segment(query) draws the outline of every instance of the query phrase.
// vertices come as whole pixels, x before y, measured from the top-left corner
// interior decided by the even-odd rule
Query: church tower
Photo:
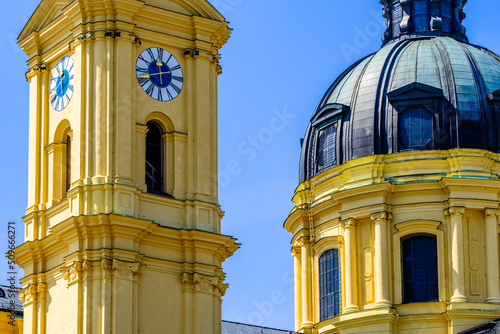
[[[221,72],[218,50],[227,42],[231,31],[224,19],[206,0],[42,0],[20,35],[19,44],[29,57],[26,77],[30,84],[29,194],[25,225],[25,243],[16,249],[17,263],[25,270],[20,297],[24,303],[24,334],[85,333],[128,334],[137,333],[220,334],[221,299],[227,288],[221,263],[239,247],[233,238],[221,234],[222,211],[218,202],[217,173],[217,77]]]
[[[292,234],[292,253],[295,259],[296,328],[298,332],[315,334],[392,332],[453,334],[500,317],[499,247],[500,179],[500,56],[484,48],[469,44],[463,24],[465,0],[381,0],[388,28],[383,37],[383,46],[379,51],[356,62],[335,80],[314,111],[303,141],[300,163],[300,183],[293,198],[295,205],[283,226]]]

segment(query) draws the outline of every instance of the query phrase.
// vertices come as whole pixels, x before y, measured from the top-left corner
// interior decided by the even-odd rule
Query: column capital
[[[340,223],[343,228],[356,228],[357,224],[357,221],[353,218],[349,218],[341,221]]]
[[[500,211],[499,209],[491,208],[485,208],[484,212],[484,216],[486,217],[493,216],[500,216]]]
[[[310,240],[309,236],[303,236],[299,238],[296,243],[296,246],[299,247],[299,248],[304,246],[310,244]]]
[[[371,217],[372,220],[376,222],[379,221],[387,221],[392,219],[392,214],[387,212],[383,212],[372,213],[370,217]]]
[[[301,255],[301,246],[292,246],[291,251],[293,257],[296,257]]]
[[[448,207],[450,208],[445,209],[445,215],[448,216],[462,216],[465,212],[465,207]]]

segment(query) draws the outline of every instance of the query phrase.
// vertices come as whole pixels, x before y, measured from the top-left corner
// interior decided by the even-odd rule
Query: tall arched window
[[[164,192],[163,181],[163,170],[164,172],[163,163],[163,133],[161,127],[153,121],[149,121],[147,124],[148,130],[146,137],[146,176],[147,192],[160,193]]]
[[[69,134],[67,134],[66,137],[66,172],[65,179],[66,177],[65,192],[66,192],[70,189],[71,181],[71,138]]]
[[[340,269],[339,254],[338,249],[331,249],[322,254],[319,259],[319,282],[320,314],[320,321],[340,315],[341,307]]]
[[[416,235],[402,240],[402,263],[403,297],[403,303],[426,302],[435,301],[439,301],[438,280],[438,272],[437,241],[435,236],[429,235]]]

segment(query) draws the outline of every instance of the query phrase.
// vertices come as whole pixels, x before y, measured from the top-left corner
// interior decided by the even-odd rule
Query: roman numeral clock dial
[[[63,110],[69,103],[72,97],[74,89],[74,62],[72,58],[67,55],[60,60],[52,71],[50,86],[50,102],[55,111],[59,111]]]
[[[143,90],[151,97],[159,101],[168,101],[173,99],[178,96],[182,89],[183,85],[183,75],[181,67],[175,57],[166,50],[159,48],[148,48],[141,53],[137,59],[136,66],[137,79]]]

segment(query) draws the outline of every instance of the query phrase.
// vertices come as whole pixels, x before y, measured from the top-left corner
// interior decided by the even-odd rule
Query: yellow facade
[[[23,332],[23,318],[18,316],[16,316],[14,323],[14,325],[12,325],[12,321],[11,314],[10,312],[2,311],[0,311],[0,333],[5,334],[22,334]]]
[[[221,299],[227,289],[221,263],[238,248],[234,238],[220,234],[222,213],[218,200],[217,177],[217,77],[220,71],[218,50],[226,43],[230,33],[227,21],[205,0],[119,0],[43,0],[20,35],[19,44],[29,57],[27,78],[30,83],[29,196],[25,224],[25,243],[16,249],[16,261],[25,272],[19,296],[24,303],[24,334],[87,333],[204,333],[220,333]],[[136,74],[136,61],[141,52],[151,47],[157,47],[168,51],[178,60],[184,75],[184,84],[179,95],[171,101],[160,102],[147,95],[140,86]],[[147,124],[153,120],[163,131],[164,195],[147,193],[145,168]],[[67,106],[59,112],[50,103],[51,72],[63,56],[71,56],[74,62],[74,92]],[[67,158],[68,139],[72,147]]]
[[[456,149],[447,151],[432,151],[377,155],[352,160],[326,171],[299,185],[293,199],[295,206],[285,223],[285,228],[293,234],[292,251],[295,261],[296,329],[302,333],[364,333],[398,331],[402,333],[458,333],[481,323],[500,318],[500,295],[498,239],[498,227],[500,183],[497,178],[500,171],[500,155],[486,151],[470,149]],[[436,236],[437,244],[439,301],[423,303],[403,303],[402,292],[401,244],[404,237],[421,234]],[[320,321],[318,259],[328,249],[338,249],[341,261],[341,279],[342,303],[340,316]]]

